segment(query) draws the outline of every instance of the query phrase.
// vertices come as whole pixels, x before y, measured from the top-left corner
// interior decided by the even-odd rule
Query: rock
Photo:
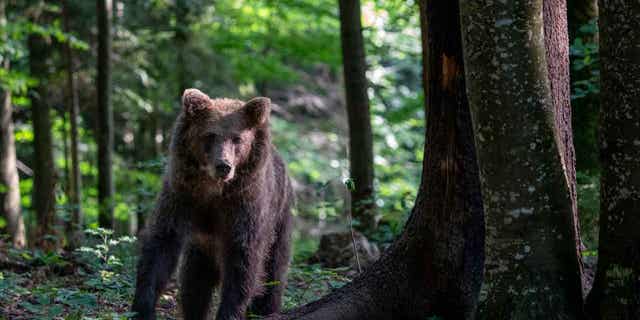
[[[309,263],[317,263],[325,267],[331,268],[348,267],[352,270],[357,271],[358,269],[356,259],[353,248],[353,244],[351,232],[342,232],[340,233],[331,233],[323,235],[321,238],[319,247],[315,254],[309,259]],[[354,238],[358,252],[358,256],[360,264],[363,268],[375,261],[380,257],[380,251],[376,244],[368,241],[365,236],[358,232],[354,232]]]

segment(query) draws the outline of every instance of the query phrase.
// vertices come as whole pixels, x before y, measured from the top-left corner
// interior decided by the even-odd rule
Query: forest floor
[[[97,234],[97,240],[72,252],[66,251],[47,253],[41,251],[21,250],[10,248],[0,240],[0,319],[125,319],[132,314],[129,311],[135,285],[135,252],[136,242],[134,238],[126,237],[116,239],[104,234]],[[293,264],[290,269],[287,288],[283,301],[283,308],[288,309],[314,300],[330,291],[343,285],[349,281],[345,269],[326,269],[317,265]],[[158,319],[178,319],[177,284],[173,279],[157,305]]]

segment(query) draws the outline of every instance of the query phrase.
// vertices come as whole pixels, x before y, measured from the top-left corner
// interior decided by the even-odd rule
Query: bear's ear
[[[267,121],[269,117],[271,108],[271,99],[264,97],[257,97],[248,101],[244,106],[245,114],[248,120],[250,126],[254,127],[264,125]]]
[[[210,107],[211,101],[209,97],[205,94],[199,90],[194,88],[190,88],[185,90],[182,97],[182,106],[185,113],[189,115],[193,115],[200,111]]]

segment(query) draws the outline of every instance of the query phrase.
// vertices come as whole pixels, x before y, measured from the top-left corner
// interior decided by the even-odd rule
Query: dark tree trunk
[[[425,89],[429,94],[426,110],[428,121],[422,179],[415,205],[403,232],[382,257],[349,284],[317,301],[282,315],[272,316],[273,319],[427,319],[432,316],[448,319],[473,319],[483,274],[484,222],[479,178],[470,117],[466,96],[457,2],[423,1],[420,6],[424,49]]]
[[[349,131],[349,151],[351,178],[354,183],[351,193],[351,214],[360,223],[355,227],[361,231],[368,233],[376,227],[376,215],[373,183],[374,177],[372,132],[367,89],[368,85],[366,77],[366,65],[364,43],[362,33],[360,0],[339,0],[343,67]]]
[[[410,251],[424,253],[410,274],[420,274],[420,270],[429,270],[423,274],[426,280],[425,289],[433,314],[443,319],[474,319],[484,271],[484,215],[474,141],[465,82],[462,44],[459,21],[459,7],[457,1],[422,0],[420,4],[420,17],[422,34],[424,95],[427,99],[425,114],[427,126],[423,172],[424,207],[425,221],[420,223],[423,239],[413,242]]]
[[[26,244],[26,239],[25,228],[20,203],[20,199],[19,178],[16,163],[16,153],[14,135],[14,127],[12,115],[11,92],[0,87],[0,180],[0,215],[5,217],[7,224],[7,229],[14,247],[23,248]],[[0,28],[6,27],[5,2],[0,0]],[[0,61],[1,67],[8,71],[10,67],[10,60],[6,58]]]
[[[174,42],[176,49],[176,75],[179,88],[177,97],[181,97],[185,89],[189,88],[185,55],[187,49],[186,49],[189,39],[189,24],[188,20],[189,8],[187,1],[183,0],[176,0],[175,5],[176,23],[174,37]]]
[[[594,285],[587,302],[587,308],[593,319],[640,319],[640,231],[640,112],[640,3],[636,1],[600,1],[600,19],[601,85],[602,91],[601,102],[600,151],[602,171],[601,182],[601,207],[598,264]]]
[[[113,112],[111,102],[111,25],[112,13],[111,0],[97,0],[98,32],[97,86],[97,94],[98,98],[97,111],[98,124],[97,129],[98,159],[98,198],[100,207],[99,216],[99,223],[100,227],[113,228],[113,201],[114,191],[112,165],[113,143],[114,136],[113,127]]]
[[[568,41],[566,25],[566,6],[563,0],[543,0],[515,2],[461,0],[461,24],[464,31],[464,45],[469,99],[478,151],[483,198],[487,217],[487,255],[485,289],[480,307],[480,319],[582,319],[582,269],[579,246],[573,150],[571,132],[568,81]]]
[[[66,103],[69,115],[70,129],[70,146],[71,164],[69,172],[69,183],[68,190],[71,215],[69,223],[67,225],[67,236],[71,247],[74,248],[79,245],[83,234],[83,217],[81,205],[81,177],[79,168],[78,131],[79,102],[75,78],[74,58],[71,46],[68,42],[64,44],[64,56],[66,61],[67,73]],[[63,11],[64,28],[67,33],[71,32],[69,25],[70,15],[69,1],[65,0]]]
[[[38,85],[29,92],[29,97],[31,101],[32,117],[34,136],[34,151],[33,168],[34,174],[33,197],[33,204],[37,219],[37,226],[35,234],[36,244],[45,247],[57,244],[52,244],[45,240],[45,236],[54,233],[53,227],[55,220],[55,197],[56,173],[55,164],[53,158],[53,147],[51,125],[51,109],[47,100],[48,66],[49,46],[43,37],[36,35],[30,35],[28,40],[30,75],[38,80]]]

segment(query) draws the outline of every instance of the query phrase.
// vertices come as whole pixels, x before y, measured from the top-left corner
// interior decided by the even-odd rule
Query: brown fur
[[[222,283],[221,302],[216,319],[244,319],[248,306],[255,313],[264,315],[279,311],[282,292],[284,288],[289,257],[290,209],[293,199],[291,186],[284,164],[271,143],[269,125],[270,101],[265,98],[256,98],[246,103],[229,99],[211,99],[196,89],[188,89],[183,96],[183,109],[176,122],[171,147],[169,164],[162,192],[159,196],[156,209],[148,223],[142,236],[142,256],[139,262],[136,294],[132,308],[140,319],[155,319],[154,308],[157,298],[174,270],[181,251],[183,256],[180,284],[180,299],[185,319],[206,319],[213,288]],[[262,283],[275,281],[279,284],[266,287]]]

